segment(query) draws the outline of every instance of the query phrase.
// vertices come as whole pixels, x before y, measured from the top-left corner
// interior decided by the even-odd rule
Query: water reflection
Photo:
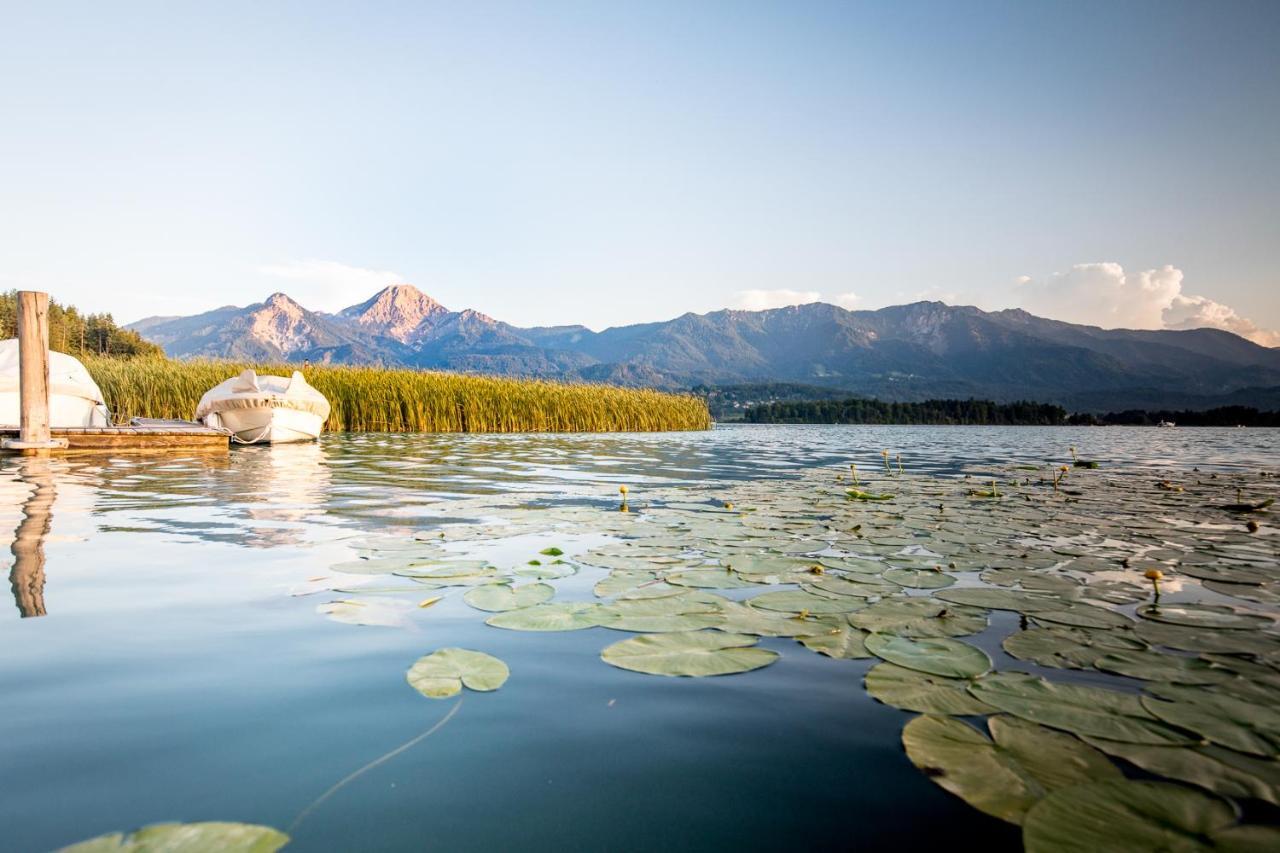
[[[1043,464],[1066,459],[1073,444],[1083,456],[1128,465],[1238,469],[1280,462],[1280,430],[971,427],[723,426],[704,433],[535,435],[327,435],[317,444],[237,448],[227,455],[123,456],[68,457],[40,475],[52,491],[52,478],[86,487],[98,532],[163,534],[258,548],[294,545],[378,527],[415,528],[468,508],[466,498],[505,496],[511,505],[615,501],[619,484],[629,485],[634,499],[642,501],[647,488],[791,476],[814,466],[855,463],[869,471],[882,464],[881,449],[901,454],[908,472],[952,475],[965,466],[995,461]],[[3,509],[23,505],[51,492],[38,489],[33,468],[20,469],[16,461],[0,467],[0,489],[15,490]],[[48,529],[33,502],[34,518],[22,515],[23,530]]]
[[[44,543],[51,526],[53,508],[56,498],[56,489],[50,460],[38,458],[23,458],[16,461],[17,479],[13,482],[30,490],[21,507],[21,519],[17,525],[11,547],[13,562],[9,577],[16,607],[23,618],[43,616],[47,613],[44,599],[45,571]]]

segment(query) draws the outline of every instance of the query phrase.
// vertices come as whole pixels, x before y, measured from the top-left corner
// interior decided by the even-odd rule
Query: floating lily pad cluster
[[[632,635],[601,644],[605,664],[648,675],[698,677],[750,673],[787,655],[760,645],[761,638],[790,638],[796,649],[843,661],[868,660],[864,687],[876,701],[914,714],[902,732],[907,757],[939,785],[987,814],[1022,826],[1030,850],[1115,848],[1280,849],[1280,834],[1265,826],[1240,824],[1240,801],[1280,802],[1280,545],[1268,509],[1280,490],[1275,476],[1140,470],[1077,460],[1074,465],[983,467],[957,479],[890,470],[853,481],[850,471],[811,470],[790,479],[653,490],[588,506],[514,505],[509,496],[468,498],[466,510],[486,520],[362,542],[358,558],[331,567],[337,575],[381,575],[375,583],[329,586],[347,595],[321,607],[331,618],[371,625],[396,621],[378,609],[365,619],[370,600],[425,588],[446,596],[454,589],[492,628],[531,632],[607,629]],[[409,671],[409,683],[430,697],[495,688],[508,677],[505,664],[479,652],[445,648],[423,658]],[[508,568],[466,557],[464,543],[492,543],[531,534],[562,539]],[[589,572],[594,598],[560,598],[558,581]],[[609,541],[582,552],[568,544],[586,534]],[[416,611],[390,606],[397,620]]]

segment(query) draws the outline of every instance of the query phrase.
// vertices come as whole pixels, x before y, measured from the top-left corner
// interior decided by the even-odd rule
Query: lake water
[[[541,505],[613,508],[622,483],[642,506],[647,490],[794,475],[809,468],[853,462],[874,471],[884,447],[901,454],[907,470],[945,475],[984,461],[1061,462],[1071,444],[1084,456],[1161,468],[1250,471],[1280,465],[1280,430],[725,426],[701,434],[532,436],[330,435],[314,446],[236,449],[224,457],[86,457],[0,460],[0,550],[8,559],[15,604],[0,614],[0,850],[37,851],[159,821],[228,820],[290,828],[293,850],[640,850],[913,849],[965,839],[989,849],[1017,848],[1018,828],[985,816],[940,789],[904,758],[899,734],[911,715],[869,699],[860,683],[871,661],[823,658],[788,639],[763,639],[783,659],[766,669],[722,678],[672,679],[630,673],[600,662],[600,649],[624,635],[602,628],[562,633],[527,633],[489,628],[456,590],[399,629],[341,624],[315,612],[332,594],[296,595],[375,534],[406,534],[463,519],[488,496],[524,496]],[[468,693],[439,731],[360,775],[316,805],[316,799],[342,779],[434,726],[459,700],[428,700],[405,684],[405,670],[420,656],[445,645],[486,650],[509,663],[512,678],[496,693]],[[475,552],[487,560],[522,560],[553,544],[572,555],[605,540],[535,532]],[[600,568],[554,582],[558,598],[589,598]],[[1013,616],[996,614],[983,647],[995,651]]]

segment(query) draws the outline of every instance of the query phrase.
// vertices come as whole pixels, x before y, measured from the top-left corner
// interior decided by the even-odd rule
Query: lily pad
[[[991,660],[984,651],[961,641],[948,638],[909,638],[877,633],[872,633],[865,638],[866,649],[879,658],[904,667],[926,673],[953,678],[975,678],[991,670]]]
[[[156,824],[128,833],[113,833],[61,848],[60,853],[200,853],[204,851],[225,851],[229,853],[273,853],[289,843],[289,836],[271,827],[239,823],[217,822]]]
[[[761,594],[748,599],[746,603],[751,606],[760,609],[793,613],[806,612],[816,614],[842,614],[851,612],[866,605],[865,600],[847,596],[825,597],[801,590],[781,590]]]
[[[619,668],[655,675],[700,677],[741,673],[767,666],[780,656],[772,650],[755,648],[756,637],[712,631],[692,631],[676,633],[648,634],[619,641],[607,647],[600,655],[604,661]]]
[[[1186,787],[1169,783],[1124,780],[1081,785],[1055,791],[1031,808],[1023,824],[1023,843],[1027,853],[1047,853],[1111,851],[1191,851],[1213,849],[1215,835],[1234,826],[1238,815],[1235,808],[1224,800]]]
[[[1257,614],[1237,612],[1231,608],[1217,605],[1194,604],[1157,605],[1151,604],[1138,607],[1137,614],[1146,619],[1187,627],[1216,629],[1221,630],[1244,630],[1261,628],[1271,625],[1273,620]]]
[[[1030,721],[1082,735],[1147,744],[1174,745],[1193,743],[1192,739],[1162,723],[1146,710],[1137,696],[1099,688],[1053,683],[1037,676],[1016,672],[997,672],[972,684],[969,689],[974,697],[1006,712]]]
[[[1137,636],[1152,644],[1187,651],[1232,654],[1266,654],[1280,652],[1280,640],[1272,635],[1253,631],[1221,630],[1215,628],[1193,627],[1146,620],[1140,620],[1135,629]]]
[[[953,603],[984,608],[1029,613],[1059,608],[1063,606],[1062,602],[1048,595],[998,588],[967,587],[958,589],[949,589],[935,594],[936,598]]]
[[[539,580],[550,579],[560,579],[574,575],[577,571],[576,567],[570,564],[557,561],[553,564],[525,565],[514,570],[512,574],[524,578]]]
[[[1148,685],[1146,694],[1141,699],[1142,704],[1151,714],[1173,725],[1195,732],[1211,742],[1245,753],[1273,758],[1280,752],[1280,710],[1258,703],[1246,701],[1227,694],[1223,691],[1168,684]]]
[[[850,624],[868,631],[914,637],[937,637],[960,636],[979,633],[987,627],[986,611],[960,605],[918,597],[914,598],[884,599],[862,610],[850,614],[848,618]]]
[[[1042,666],[1072,669],[1086,669],[1092,667],[1097,659],[1111,652],[1137,651],[1146,649],[1146,644],[1126,633],[1112,630],[1092,630],[1062,627],[1036,628],[1012,633],[1001,643],[1006,652],[1019,659],[1032,661]]]
[[[611,604],[603,604],[596,607],[595,617],[599,625],[618,630],[641,632],[675,632],[696,631],[703,628],[715,627],[724,622],[718,602],[719,597],[710,595],[685,592],[677,595],[654,598],[630,599],[620,599]]]
[[[1132,620],[1123,614],[1101,607],[1079,603],[1065,603],[1061,607],[1033,612],[1031,616],[1038,622],[1080,628],[1107,629],[1126,628],[1132,626]]]
[[[954,715],[977,715],[994,713],[996,709],[976,698],[968,691],[969,681],[932,675],[885,662],[872,667],[866,674],[864,683],[869,695],[883,703],[899,709],[929,714]]]
[[[551,599],[555,593],[554,587],[540,582],[517,587],[513,587],[503,584],[493,584],[476,587],[464,594],[463,599],[467,604],[479,610],[491,612],[508,611],[543,603]]]
[[[992,717],[988,722],[992,740],[966,723],[951,717],[923,716],[911,720],[903,730],[902,741],[909,759],[935,782],[984,813],[1019,825],[1029,809],[1051,790],[1096,781],[1122,779],[1121,773],[1102,753],[1071,736],[1004,715]]]
[[[472,690],[486,692],[496,690],[506,682],[510,673],[507,665],[497,658],[482,652],[458,648],[443,648],[422,657],[409,669],[406,677],[409,684],[425,696],[432,698],[447,698],[460,692],[463,686]]]
[[[923,589],[939,589],[947,587],[955,583],[955,577],[944,572],[930,569],[917,569],[895,568],[884,572],[882,577],[886,580],[903,587]]]
[[[1095,660],[1093,664],[1097,669],[1143,680],[1169,682],[1187,685],[1208,685],[1230,680],[1236,676],[1229,670],[1200,659],[1185,657],[1148,650],[1111,651]]]
[[[726,568],[711,567],[687,569],[669,573],[664,577],[668,583],[691,588],[710,589],[730,589],[754,587],[759,585],[746,580]]]
[[[595,627],[599,625],[596,615],[598,605],[588,602],[554,602],[498,613],[485,620],[487,625],[511,630],[532,631],[570,631]]]
[[[861,659],[873,657],[865,646],[864,640],[867,634],[861,630],[846,626],[831,629],[822,633],[799,636],[795,638],[808,649],[833,658],[846,659]]]
[[[1196,785],[1223,796],[1238,798],[1254,798],[1280,805],[1280,761],[1255,757],[1214,745],[1183,747],[1166,747],[1124,743],[1089,738],[1089,743],[1107,753],[1131,763],[1149,773]]]

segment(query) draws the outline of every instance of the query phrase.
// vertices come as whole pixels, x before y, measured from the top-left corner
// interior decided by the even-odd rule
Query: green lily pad
[[[1182,604],[1160,605],[1150,604],[1138,608],[1137,614],[1145,619],[1187,627],[1216,629],[1221,630],[1243,630],[1263,628],[1272,624],[1272,619],[1256,614],[1238,612],[1226,606],[1202,604]]]
[[[1123,778],[1120,772],[1103,754],[1071,736],[1003,715],[988,720],[992,740],[965,722],[949,717],[923,716],[911,720],[904,729],[902,739],[908,758],[937,784],[987,814],[1019,825],[1029,809],[1051,790],[1068,786]]]
[[[1274,758],[1280,750],[1280,711],[1266,705],[1237,698],[1219,690],[1168,684],[1149,685],[1141,701],[1146,710],[1161,720],[1196,733],[1210,741],[1240,752]]]
[[[1061,601],[1047,595],[999,588],[967,587],[956,589],[949,589],[936,593],[934,597],[944,601],[970,606],[1027,613],[1056,609],[1064,606]]]
[[[1016,672],[997,672],[972,684],[969,689],[974,697],[1006,712],[1030,721],[1082,735],[1147,744],[1172,745],[1191,743],[1192,739],[1165,725],[1145,709],[1137,696],[1099,688],[1053,683],[1037,676]]]
[[[113,833],[62,848],[58,853],[201,853],[205,851],[225,851],[229,853],[273,853],[290,842],[289,836],[271,827],[238,823],[216,822],[156,824],[128,833]]]
[[[620,599],[611,604],[603,604],[596,607],[595,617],[599,625],[618,630],[641,632],[683,632],[718,626],[725,621],[716,596],[686,592],[678,595],[653,598],[631,599]]]
[[[911,637],[937,637],[960,636],[979,633],[987,627],[987,617],[985,611],[961,605],[937,601],[931,598],[884,599],[849,615],[848,620],[855,627],[872,632],[892,634]]]
[[[1061,607],[1033,612],[1031,616],[1038,622],[1080,628],[1106,629],[1127,628],[1133,624],[1129,618],[1123,614],[1101,607],[1080,603],[1064,603]]]
[[[735,601],[725,601],[719,605],[724,621],[716,626],[720,630],[733,633],[772,637],[800,637],[829,631],[846,625],[841,614],[801,618],[795,614],[757,609]]]
[[[767,666],[777,660],[778,654],[771,650],[755,648],[756,637],[712,631],[692,631],[676,633],[648,634],[622,640],[607,647],[600,655],[604,661],[619,668],[655,675],[700,677],[741,673]]]
[[[487,625],[511,630],[532,631],[569,631],[597,627],[599,623],[596,617],[598,605],[588,602],[551,602],[495,614],[485,620]]]
[[[1047,853],[1111,851],[1194,851],[1216,849],[1214,835],[1234,826],[1238,815],[1235,808],[1224,800],[1186,787],[1169,783],[1124,780],[1081,785],[1054,791],[1030,809],[1023,823],[1023,843],[1027,853]]]
[[[977,715],[994,713],[996,709],[974,697],[968,690],[969,681],[932,675],[885,662],[872,667],[866,674],[864,683],[869,695],[883,703],[899,709],[929,714],[954,715]]]
[[[610,575],[597,582],[594,586],[593,591],[596,596],[606,598],[619,595],[656,581],[658,577],[656,573],[651,571],[631,571],[613,570]]]
[[[1131,763],[1149,773],[1196,785],[1223,796],[1238,798],[1254,798],[1280,805],[1280,761],[1255,757],[1214,745],[1179,747],[1168,747],[1133,744],[1089,738],[1088,742],[1102,751]]]
[[[780,590],[755,596],[745,601],[748,605],[760,609],[793,613],[809,612],[815,614],[842,614],[850,612],[866,605],[865,600],[847,596],[825,597],[801,590]]]
[[[731,589],[755,587],[759,585],[744,579],[731,571],[724,568],[711,567],[688,569],[669,573],[664,577],[668,583],[691,588],[708,589]]]
[[[1267,654],[1280,652],[1280,638],[1261,632],[1185,626],[1156,621],[1140,620],[1134,629],[1137,636],[1152,644],[1187,651],[1230,654]]]
[[[944,572],[928,569],[916,569],[894,568],[883,572],[883,578],[902,587],[924,589],[939,589],[947,587],[955,583],[955,577]]]
[[[990,671],[992,662],[984,651],[961,641],[948,638],[909,638],[877,633],[872,633],[865,638],[866,649],[879,658],[910,669],[941,676],[956,678],[974,678]]]
[[[479,610],[491,612],[508,611],[543,603],[550,600],[555,594],[554,587],[540,582],[517,587],[513,587],[503,584],[494,584],[475,587],[464,594],[463,599],[467,604]]]
[[[1062,627],[1037,628],[1016,632],[1006,637],[1002,644],[1004,650],[1014,657],[1048,667],[1074,669],[1086,669],[1092,667],[1097,659],[1111,652],[1139,651],[1146,649],[1146,644],[1122,632],[1111,630],[1092,630]]]
[[[497,658],[482,652],[458,648],[443,648],[422,657],[409,669],[406,677],[409,684],[425,696],[432,698],[445,698],[458,694],[464,685],[471,690],[486,692],[496,690],[506,682],[510,673],[507,665]]]
[[[1143,680],[1169,682],[1187,685],[1208,685],[1230,680],[1236,676],[1231,671],[1203,660],[1148,650],[1112,651],[1098,658],[1093,664],[1097,669]]]
[[[558,562],[551,564],[525,565],[514,570],[512,574],[524,578],[537,580],[554,579],[561,579],[576,574],[577,568],[571,564]]]
[[[861,659],[873,657],[865,647],[866,632],[847,626],[830,629],[819,634],[796,636],[797,640],[810,650],[832,658],[845,659]]]

